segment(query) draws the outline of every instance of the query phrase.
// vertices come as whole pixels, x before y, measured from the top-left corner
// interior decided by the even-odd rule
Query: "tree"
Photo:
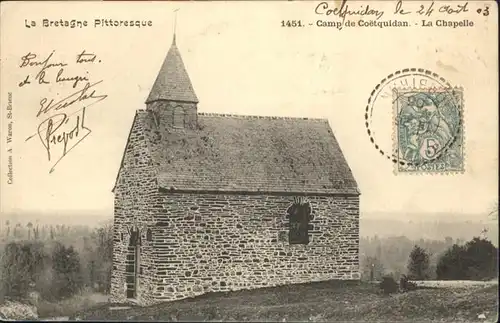
[[[491,279],[497,277],[497,268],[498,250],[489,240],[477,237],[474,237],[471,241],[467,242],[464,246],[454,245],[449,249],[445,253],[439,260],[436,270],[437,278],[444,280],[480,280]]]
[[[35,224],[35,226],[33,228],[34,239],[37,240],[40,238],[39,229],[39,219],[36,219]]]
[[[463,279],[463,274],[462,255],[464,251],[464,247],[457,244],[455,244],[447,250],[440,258],[437,265],[436,270],[437,280],[458,280]]]
[[[409,279],[414,280],[426,280],[429,276],[429,256],[427,252],[422,248],[416,245],[415,245],[409,256],[409,259],[407,267],[408,275]]]
[[[62,299],[73,295],[81,289],[83,283],[80,265],[80,261],[78,253],[74,250],[72,246],[67,247],[56,241],[52,255],[53,280],[54,296],[59,299]]]
[[[109,293],[111,286],[112,261],[113,251],[113,228],[111,224],[107,224],[102,227],[95,230],[92,237],[96,245],[95,257],[91,262],[90,266],[95,267],[93,271],[94,275],[92,278],[92,282],[97,284],[99,292]]]
[[[19,238],[21,236],[20,227],[21,229],[21,224],[19,223],[17,223],[14,228],[13,232],[13,236],[16,238]]]
[[[368,256],[363,259],[362,273],[362,277],[365,279],[369,279],[371,281],[378,281],[382,279],[385,270],[384,267],[379,259],[375,257]]]
[[[497,220],[498,218],[498,213],[499,207],[498,202],[495,202],[490,213],[489,212],[488,217],[494,220]]]
[[[21,297],[25,297],[31,288],[36,282],[38,275],[43,271],[47,264],[47,256],[44,251],[44,245],[40,242],[37,243],[24,241],[25,242],[12,242],[6,245],[2,257],[1,269],[2,277],[0,281],[2,290],[6,296]]]
[[[482,238],[476,237],[466,243],[463,258],[463,263],[466,267],[465,270],[467,279],[475,280],[490,279],[496,277],[497,271],[497,249],[489,240]]]
[[[6,220],[5,224],[7,228],[7,231],[6,235],[8,239],[9,238],[10,230],[10,221],[8,220]]]
[[[40,238],[39,228],[39,224],[37,223],[35,228],[33,229],[34,231],[34,239],[37,240]]]
[[[27,223],[28,233],[28,240],[32,239],[31,238],[31,231],[33,226],[34,225],[30,222]]]

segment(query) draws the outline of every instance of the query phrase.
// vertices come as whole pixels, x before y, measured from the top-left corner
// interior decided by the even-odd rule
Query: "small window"
[[[147,229],[146,238],[147,241],[152,241],[152,231],[151,229]]]
[[[309,223],[311,212],[311,208],[310,204],[306,202],[307,203],[295,203],[290,206],[287,211],[289,219],[290,228],[289,231],[289,244],[309,244]]]
[[[184,128],[184,124],[185,116],[184,109],[180,106],[178,106],[174,108],[173,113],[173,126],[176,128]]]
[[[138,228],[134,228],[130,230],[129,245],[130,246],[137,246],[141,244],[141,241],[140,232]]]
[[[154,122],[156,127],[159,127],[160,125],[160,121],[158,120],[160,120],[158,111],[152,111],[152,114]]]

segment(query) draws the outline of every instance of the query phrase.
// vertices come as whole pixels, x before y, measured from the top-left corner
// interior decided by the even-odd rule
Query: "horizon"
[[[360,230],[359,234],[360,238],[370,238],[377,237],[381,238],[400,237],[405,237],[413,241],[417,241],[422,239],[440,241],[448,237],[455,239],[468,241],[474,237],[483,237],[491,241],[494,245],[498,245],[498,223],[497,219],[470,217],[466,219],[455,218],[435,219],[422,218],[416,219],[374,218],[369,218],[360,216]],[[82,226],[83,227],[96,228],[108,223],[112,223],[113,219],[113,215],[87,215],[87,217],[82,216],[72,217],[65,215],[55,215],[37,216],[35,212],[22,216],[8,215],[3,217],[0,223],[0,231],[4,226],[6,220],[12,221],[10,225],[17,223],[24,227],[28,222],[37,223],[43,226],[51,226],[56,224],[74,227]],[[486,233],[482,231],[486,229]]]
[[[498,223],[498,219],[490,214],[470,213],[457,213],[437,212],[432,214],[426,213],[423,218],[421,213],[387,212],[374,211],[376,212],[360,212],[360,220],[370,220],[391,221],[408,223],[433,222],[449,222],[454,223],[475,222],[477,223],[492,222]],[[69,218],[73,215],[77,216],[81,216],[85,215],[91,218],[101,218],[105,219],[114,217],[114,213],[102,209],[100,210],[97,209],[93,210],[58,210],[57,212],[49,211],[32,211],[6,212],[2,213],[2,219],[13,217],[22,219],[24,217],[31,218],[35,217],[46,218]],[[85,222],[81,217],[78,221]]]

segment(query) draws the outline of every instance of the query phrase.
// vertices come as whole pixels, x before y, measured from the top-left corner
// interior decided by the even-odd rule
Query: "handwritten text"
[[[38,102],[38,108],[34,111],[36,118],[43,118],[37,128],[35,133],[26,138],[26,142],[37,135],[46,152],[46,157],[48,161],[53,163],[49,173],[53,172],[56,165],[86,138],[93,132],[86,121],[86,114],[88,108],[106,99],[107,95],[99,92],[98,86],[104,81],[91,82],[91,76],[86,68],[87,64],[97,64],[102,62],[95,53],[84,50],[74,56],[74,60],[70,61],[55,58],[57,52],[53,51],[47,55],[41,56],[31,52],[21,57],[19,68],[27,71],[27,75],[18,83],[18,87],[44,86],[48,93],[54,93],[50,90],[53,85],[58,85],[57,96],[48,95],[40,98]],[[64,87],[67,83],[73,91],[65,95],[60,95],[60,86]],[[85,71],[71,74],[68,70],[76,67]]]

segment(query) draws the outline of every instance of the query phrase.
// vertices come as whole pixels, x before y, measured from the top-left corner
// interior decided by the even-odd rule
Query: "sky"
[[[107,3],[64,4],[10,3],[2,6],[1,28],[10,31],[1,33],[1,174],[1,213],[41,212],[72,215],[93,212],[109,215],[114,211],[112,190],[135,111],[141,109],[172,41],[174,9],[179,9],[176,30],[177,44],[199,100],[198,112],[327,118],[359,186],[362,214],[389,214],[395,217],[432,217],[435,213],[456,214],[488,214],[498,203],[498,165],[497,30],[494,17],[468,17],[476,22],[475,28],[359,28],[343,29],[311,27],[299,28],[280,27],[281,21],[294,17],[313,22],[318,19],[312,3],[156,3],[146,6],[136,3],[115,5]],[[407,67],[421,67],[443,75],[450,83],[464,88],[465,172],[461,174],[427,174],[413,175],[395,174],[393,163],[381,156],[367,137],[364,121],[365,106],[374,87],[389,74]],[[44,60],[52,52],[51,62],[65,62],[63,78],[77,75],[87,78],[90,83],[101,82],[92,87],[98,95],[106,95],[105,99],[85,109],[85,126],[92,131],[49,172],[64,143],[53,144],[51,151],[53,160],[49,163],[46,149],[37,135],[37,128],[51,111],[37,116],[42,98],[59,100],[83,88],[85,80],[73,87],[70,81],[54,83],[59,66],[46,69],[46,78],[52,83],[39,85],[34,78],[40,70],[39,66],[18,67],[29,52]],[[390,148],[393,133],[392,106],[377,111],[386,120],[377,136],[380,145]],[[151,20],[151,27],[92,27],[94,19]],[[42,27],[43,19],[57,20],[62,19],[87,20],[90,26],[83,28]],[[96,54],[94,62],[76,63],[76,55],[83,52]],[[392,4],[385,1],[376,3],[389,20]],[[12,156],[13,184],[8,184],[8,155]],[[13,133],[13,144],[8,146],[5,139],[10,120]],[[12,93],[12,119],[7,119],[8,92]],[[80,113],[68,118],[69,124],[73,124]],[[31,83],[18,86],[29,75]],[[28,28],[33,20],[37,26]],[[74,107],[84,107],[79,101]]]

